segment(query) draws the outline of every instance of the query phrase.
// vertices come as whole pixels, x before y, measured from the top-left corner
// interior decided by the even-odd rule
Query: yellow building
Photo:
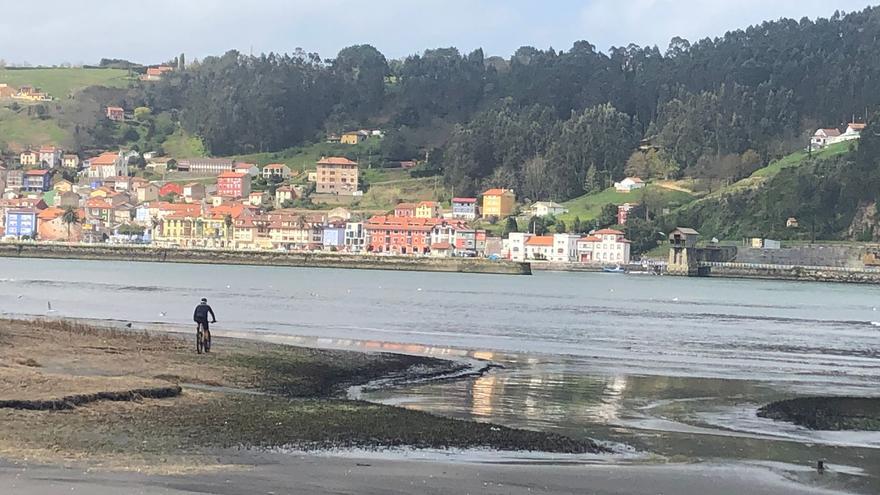
[[[64,179],[60,179],[54,184],[53,189],[59,193],[71,192],[73,188],[73,184],[71,182]]]
[[[20,161],[22,166],[33,166],[37,165],[39,156],[36,152],[29,150],[20,154]]]
[[[228,232],[226,223],[223,218],[214,218],[205,216],[195,217],[184,214],[173,214],[162,219],[160,229],[154,240],[158,245],[167,246],[194,247],[225,247],[228,241],[232,240],[232,231],[234,227],[230,226]]]
[[[513,214],[516,200],[515,194],[513,190],[505,189],[491,189],[483,192],[482,213],[482,218],[494,217],[499,218],[505,218]]]
[[[347,132],[341,136],[340,141],[343,144],[355,145],[360,143],[364,141],[367,137],[366,133],[359,131],[353,132]]]
[[[440,217],[440,207],[438,203],[431,201],[422,201],[416,206],[415,213],[415,218],[436,218]]]

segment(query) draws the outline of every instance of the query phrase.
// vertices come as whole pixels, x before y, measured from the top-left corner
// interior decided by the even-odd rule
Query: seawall
[[[148,262],[216,264],[276,266],[320,268],[387,270],[519,275],[531,275],[530,263],[520,263],[501,260],[495,261],[473,258],[430,258],[395,256],[359,255],[266,251],[249,251],[164,248],[142,246],[80,245],[28,243],[0,243],[0,257],[102,260]]]
[[[728,263],[724,264],[712,264],[708,277],[721,277],[759,279],[849,283],[872,284],[880,284],[880,270],[850,269],[835,267],[812,267],[781,265],[748,265],[736,263]]]

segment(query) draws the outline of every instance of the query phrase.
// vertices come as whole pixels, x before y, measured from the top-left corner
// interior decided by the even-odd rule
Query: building
[[[376,253],[388,253],[404,255],[415,254],[430,254],[431,234],[434,226],[442,221],[438,219],[410,218],[383,216],[371,217],[364,226],[367,232],[368,244],[367,250]]]
[[[43,167],[52,168],[61,165],[61,161],[63,153],[61,149],[54,147],[48,146],[46,147],[42,147],[39,151],[39,164]]]
[[[182,196],[183,194],[183,188],[180,184],[176,183],[169,182],[161,186],[159,192],[160,197],[166,197],[171,195]]]
[[[14,97],[17,91],[14,87],[10,86],[6,83],[0,83],[0,99],[5,99]]]
[[[288,186],[277,187],[275,193],[275,208],[278,209],[284,208],[285,203],[294,201],[297,197],[296,191],[292,186]]]
[[[248,196],[251,191],[251,177],[245,173],[225,172],[219,175],[217,181],[217,196],[233,198],[243,198]]]
[[[52,101],[53,98],[47,93],[42,91],[38,88],[31,86],[21,86],[18,91],[12,98],[29,101]]]
[[[530,216],[543,217],[553,215],[559,215],[567,213],[568,209],[558,203],[550,201],[539,201],[530,206],[529,211]]]
[[[415,218],[441,218],[441,210],[440,206],[437,202],[431,201],[422,201],[416,205],[415,212]]]
[[[198,202],[206,198],[206,194],[205,185],[197,182],[191,182],[193,183],[188,183],[183,186],[183,197],[185,201],[191,203]],[[218,182],[219,184],[219,177]]]
[[[513,190],[496,188],[485,191],[482,196],[482,218],[490,218],[494,217],[498,219],[505,218],[513,214],[516,200],[515,194]]]
[[[343,249],[345,245],[345,238],[346,226],[345,222],[330,222],[323,226],[322,233],[322,245],[325,250],[337,251]]]
[[[262,177],[267,180],[285,180],[291,178],[291,169],[287,165],[275,163],[277,164],[267,164],[262,170]]]
[[[234,164],[233,160],[225,158],[191,158],[178,161],[177,168],[179,172],[187,172],[195,174],[216,175],[226,172],[232,172],[234,168]]]
[[[629,203],[625,203],[618,206],[617,219],[617,225],[625,225],[629,216],[630,212],[634,209],[636,205]]]
[[[553,244],[552,251],[548,259],[553,262],[566,263],[578,261],[578,242],[581,237],[579,234],[558,233],[553,235]]]
[[[317,162],[317,175],[316,192],[320,194],[354,195],[358,190],[358,164],[343,157],[331,157],[323,158]]]
[[[20,162],[22,166],[37,166],[39,163],[39,153],[32,150],[27,150],[19,154]]]
[[[470,220],[475,220],[477,216],[476,206],[477,202],[477,198],[453,198],[451,202],[452,210],[452,217],[457,219]]]
[[[614,183],[615,190],[618,192],[628,193],[634,190],[644,188],[646,184],[641,178],[637,177],[628,177],[620,181]]]
[[[18,238],[26,237],[33,238],[37,235],[37,208],[11,208],[5,210],[4,218],[5,236],[10,236]]]
[[[368,132],[362,131],[354,131],[345,133],[340,137],[340,141],[342,144],[355,145],[360,143],[366,140],[369,136]]]
[[[86,161],[88,169],[88,178],[102,180],[111,177],[124,176],[128,176],[128,169],[127,164],[122,152],[107,152]]]
[[[416,215],[416,209],[417,205],[413,203],[400,203],[395,206],[394,213],[394,217],[410,218],[414,218]]]
[[[71,169],[78,170],[80,165],[80,157],[76,154],[64,154],[62,157],[62,167]]]
[[[618,264],[616,265],[628,264],[630,261],[630,241],[626,239],[624,233],[620,231],[612,229],[603,229],[591,233],[590,235],[582,238],[577,241],[577,261],[585,263]]]
[[[123,107],[111,106],[106,107],[106,116],[109,120],[118,122],[122,122],[125,120],[124,111]]]
[[[824,129],[818,129],[811,138],[811,147],[816,148],[823,148],[828,145],[834,143],[836,139],[840,137],[841,134],[839,130],[835,128],[826,128]]]
[[[63,216],[66,210],[56,207],[51,207],[40,211],[37,215],[37,235],[40,241],[64,241],[77,242],[81,240],[82,232],[81,220],[84,220],[84,212],[77,212],[78,221],[69,225],[63,221]]]
[[[160,194],[160,190],[159,186],[153,183],[148,183],[141,185],[135,190],[136,198],[137,202],[140,203],[150,202],[158,200]]]
[[[252,178],[260,175],[260,170],[255,164],[249,163],[239,162],[234,165],[233,171],[237,173],[244,173],[250,175]]]
[[[367,239],[365,226],[363,222],[354,222],[350,221],[345,224],[344,242],[345,250],[350,252],[357,253],[364,252],[367,247]]]
[[[529,233],[525,233],[511,232],[503,243],[502,250],[505,257],[513,261],[524,261],[526,258],[526,243],[533,234]]]
[[[58,180],[53,184],[52,189],[60,193],[72,191],[73,189],[73,183],[63,178]]]
[[[525,240],[525,259],[532,260],[550,260],[552,255],[554,244],[553,236],[546,235],[542,236],[534,235]]]
[[[24,185],[24,171],[19,169],[12,170],[6,170],[6,189],[11,189],[16,190],[21,189]]]
[[[51,176],[48,170],[41,169],[27,170],[24,175],[24,180],[23,189],[27,191],[36,192],[48,192],[51,188]]]
[[[173,68],[169,66],[159,66],[147,68],[146,73],[140,76],[141,81],[157,81],[161,80],[166,73],[173,71]]]
[[[80,195],[74,192],[71,191],[67,192],[57,192],[55,196],[55,206],[62,208],[71,207],[79,207],[80,203]]]

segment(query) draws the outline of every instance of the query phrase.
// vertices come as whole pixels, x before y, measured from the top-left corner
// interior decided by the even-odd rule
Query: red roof
[[[601,238],[594,236],[587,236],[578,240],[577,242],[601,242]]]
[[[451,246],[449,242],[440,242],[431,245],[431,249],[442,250],[452,249],[451,248]]]
[[[107,109],[108,111],[117,112],[122,112],[125,110],[121,107],[112,106],[108,106]]]
[[[836,137],[841,135],[839,134],[841,134],[839,130],[835,128],[830,128],[826,129],[820,129],[817,133],[821,131],[825,133],[827,137]]]
[[[97,198],[91,198],[86,201],[86,208],[93,208],[108,209],[112,208],[112,205],[103,199],[95,197]]]
[[[865,129],[866,125],[867,124],[861,123],[851,123],[847,126],[855,130],[861,130]]]
[[[420,218],[406,217],[386,216],[376,216],[369,219],[366,224],[366,228],[388,228],[404,230],[430,230],[436,225],[442,222],[442,219],[432,218]]]
[[[419,208],[423,206],[432,208],[438,206],[436,202],[432,201],[422,201],[418,204]]]
[[[526,246],[553,246],[553,236],[531,236],[526,242]]]
[[[245,173],[232,172],[228,171],[222,173],[218,175],[218,178],[231,179],[240,179],[245,177],[249,175]]]
[[[32,176],[42,176],[47,174],[50,172],[47,170],[30,170],[25,172],[25,175]]]
[[[493,196],[498,196],[502,195],[506,193],[513,193],[513,191],[508,189],[507,189],[493,188],[495,189],[490,189],[484,192],[483,195],[486,196],[486,195]]]
[[[50,221],[56,219],[64,214],[64,210],[60,208],[54,207],[50,207],[45,209],[38,213],[37,217],[41,220],[46,221]]]
[[[119,158],[118,153],[112,152],[105,152],[98,156],[90,159],[90,166],[96,166],[111,165],[115,164],[117,159]]]
[[[624,235],[624,233],[618,230],[612,229],[602,229],[597,231],[593,232],[594,235]]]
[[[452,201],[454,203],[476,203],[477,199],[475,198],[453,198]]]
[[[359,165],[355,162],[343,157],[326,157],[317,162],[320,165],[355,165],[353,166]]]

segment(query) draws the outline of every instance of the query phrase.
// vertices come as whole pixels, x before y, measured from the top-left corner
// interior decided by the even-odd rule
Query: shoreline
[[[0,242],[0,257],[42,259],[69,259],[175,263],[243,265],[378,270],[513,275],[531,275],[530,263],[521,263],[504,260],[493,261],[477,258],[444,258],[317,253],[269,251],[244,251],[213,249],[164,248],[144,246],[128,246]]]

